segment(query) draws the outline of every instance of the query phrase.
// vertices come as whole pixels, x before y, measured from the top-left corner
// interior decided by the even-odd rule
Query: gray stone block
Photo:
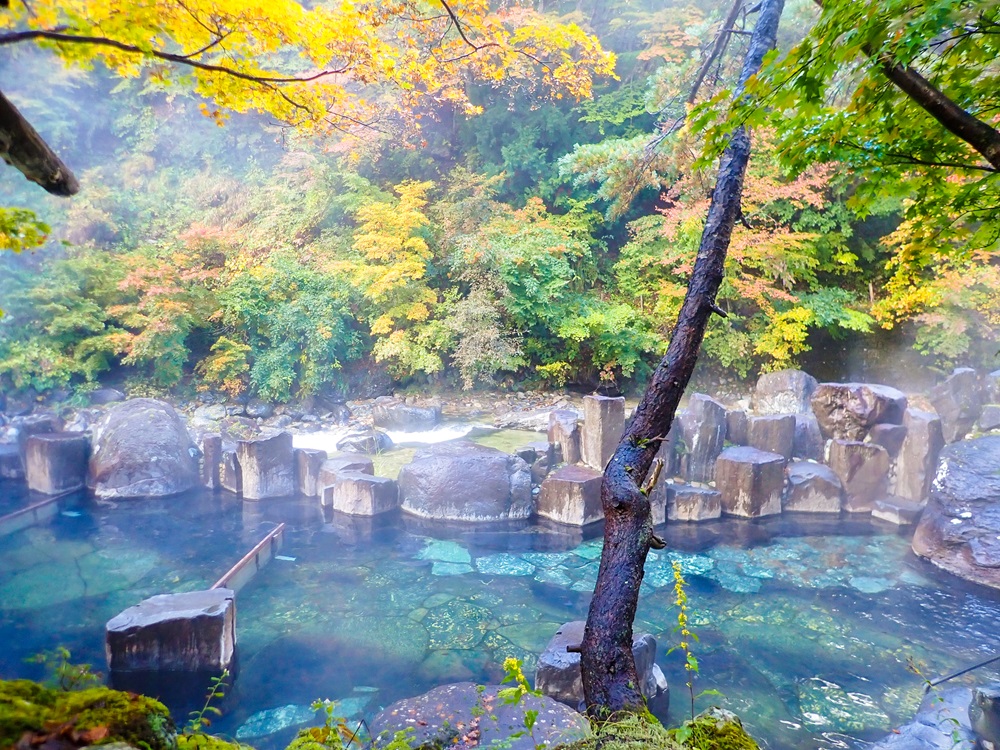
[[[583,463],[602,472],[618,446],[624,432],[624,397],[584,396],[584,421],[581,437],[581,454]]]
[[[28,438],[26,448],[25,473],[29,489],[45,494],[53,495],[84,488],[86,480],[90,445],[88,436],[84,433],[60,432],[54,433],[35,434]]]
[[[841,480],[833,470],[826,465],[805,461],[792,461],[788,469],[788,484],[786,488],[783,503],[783,510],[788,511],[818,513],[841,513],[843,497],[843,488]]]
[[[324,489],[323,504],[332,506],[335,511],[357,516],[374,516],[396,509],[399,505],[398,489],[395,481],[389,478],[373,476],[369,474],[355,471],[341,471],[333,485]]]
[[[723,514],[752,518],[772,515],[780,513],[786,461],[782,455],[741,446],[728,448],[721,453],[716,464],[716,487],[721,494]]]
[[[256,500],[289,496],[295,494],[295,464],[291,433],[281,432],[274,434],[238,441],[236,450],[241,476],[243,499]]]
[[[538,499],[537,512],[539,516],[567,525],[583,526],[601,520],[603,516],[600,494],[603,475],[600,471],[584,466],[568,465],[552,473],[543,481]]]
[[[833,440],[830,445],[828,461],[830,468],[836,472],[844,486],[846,497],[844,510],[853,513],[870,513],[875,501],[884,497],[888,490],[890,461],[887,451],[882,446],[855,441],[841,440]]]
[[[229,589],[212,589],[200,591],[153,596],[125,610],[106,624],[106,655],[109,669],[116,672],[129,671],[168,671],[193,672],[228,669],[233,665],[236,643],[235,612],[235,593]]]

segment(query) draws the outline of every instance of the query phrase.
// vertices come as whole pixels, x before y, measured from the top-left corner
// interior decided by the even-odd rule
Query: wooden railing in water
[[[281,523],[271,531],[213,585],[211,589],[226,588],[238,591],[252,579],[258,571],[270,562],[280,550],[283,540],[283,534],[286,523]]]

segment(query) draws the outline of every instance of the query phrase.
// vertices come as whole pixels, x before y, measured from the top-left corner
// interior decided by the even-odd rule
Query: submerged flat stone
[[[500,553],[492,555],[480,557],[476,560],[476,567],[479,572],[488,575],[525,576],[532,576],[535,572],[535,566],[519,557],[508,553]]]
[[[429,540],[423,550],[416,555],[417,559],[456,563],[463,563],[470,564],[472,560],[470,553],[465,547],[453,541],[435,540]]]
[[[312,721],[316,714],[312,707],[291,704],[257,712],[252,715],[237,729],[236,738],[242,740],[267,736],[281,731],[285,729],[303,724]]]

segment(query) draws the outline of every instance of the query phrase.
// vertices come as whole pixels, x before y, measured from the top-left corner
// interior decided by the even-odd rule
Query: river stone
[[[1000,682],[975,688],[968,710],[971,727],[983,748],[991,750],[1000,750]]]
[[[417,431],[428,430],[439,424],[441,420],[441,406],[431,406],[423,407],[404,403],[390,397],[381,397],[375,401],[372,411],[372,419],[375,426],[390,430],[407,431]]]
[[[281,707],[259,711],[250,716],[236,731],[236,739],[243,740],[269,736],[288,728],[311,722],[316,716],[316,710],[309,706],[289,704]]]
[[[528,519],[534,511],[529,467],[521,459],[493,448],[466,441],[454,441],[430,446],[417,451],[411,463],[401,469],[398,479],[400,499],[403,510],[420,517],[456,521],[499,521]]]
[[[1000,470],[1000,436],[987,436],[953,444],[943,449],[929,502],[914,533],[912,544],[914,552],[944,570],[965,579],[1000,590]]]
[[[252,398],[247,403],[245,407],[246,416],[256,419],[269,419],[275,414],[275,407],[270,403],[257,398]]]
[[[370,725],[375,748],[385,747],[399,731],[407,731],[407,743],[412,747],[438,747],[463,748],[501,746],[507,750],[535,750],[538,745],[553,747],[581,739],[590,733],[589,723],[584,716],[547,696],[524,695],[519,702],[507,704],[497,694],[504,686],[496,685],[478,686],[472,682],[461,682],[437,687],[425,694],[393,703],[375,716]],[[525,715],[529,710],[537,713],[532,733],[525,732]]]
[[[558,446],[561,451],[562,461],[568,464],[575,464],[581,462],[581,432],[579,420],[580,414],[574,410],[564,409],[557,409],[550,412],[549,417],[548,438],[549,442]]]
[[[726,442],[736,445],[748,445],[748,417],[745,411],[741,410],[731,410],[727,412]]]
[[[790,369],[775,372],[765,373],[759,377],[752,396],[752,407],[757,414],[765,415],[772,414],[793,414],[811,412],[811,397],[818,386],[816,379],[803,371]]]
[[[375,454],[390,450],[393,446],[393,442],[387,434],[377,429],[370,428],[353,432],[349,434],[336,443],[336,450],[356,453]]]
[[[983,408],[978,421],[978,428],[980,431],[987,432],[1000,429],[1000,404],[986,404]]]
[[[793,456],[800,458],[819,461],[823,459],[825,446],[825,442],[818,421],[812,412],[795,414],[795,433],[793,443]]]
[[[242,497],[249,500],[259,500],[294,495],[296,486],[296,469],[291,432],[279,432],[274,434],[267,434],[247,440],[241,440],[237,443],[236,452],[241,477]]]
[[[89,463],[88,484],[99,498],[114,498],[172,495],[192,488],[199,483],[199,451],[192,441],[183,421],[169,404],[151,399],[126,400],[110,408],[96,427],[92,437],[93,451]]]
[[[534,687],[545,695],[571,708],[583,712],[585,708],[580,659],[580,653],[566,651],[570,647],[577,648],[582,643],[585,621],[580,620],[564,623],[551,638],[539,658],[535,674]],[[651,634],[640,634],[633,637],[632,650],[643,696],[649,701],[657,698],[660,689],[658,675],[654,674],[657,643]]]
[[[678,445],[675,451],[679,456],[680,474],[690,482],[709,482],[715,479],[715,463],[724,446],[728,426],[726,407],[718,401],[706,395],[695,393],[691,398],[686,409],[678,413],[674,423],[678,426],[675,432]]]
[[[869,441],[874,444],[879,445],[885,448],[890,458],[895,459],[897,458],[905,440],[907,432],[907,428],[903,425],[878,424],[872,427],[869,433]],[[904,414],[904,422],[906,418]]]
[[[979,415],[982,404],[982,395],[976,371],[970,368],[957,368],[946,380],[936,386],[929,392],[928,397],[942,421],[943,432],[946,443],[952,443],[965,437],[971,429]]]
[[[625,402],[623,397],[608,397],[596,395],[590,395],[583,398],[584,412],[584,422],[581,437],[581,456],[584,463],[602,472],[618,446],[624,431],[624,418]]]
[[[969,707],[972,691],[966,686],[934,691],[924,697],[913,721],[900,727],[883,739],[871,746],[871,750],[975,750],[975,737],[969,723]]]
[[[874,502],[887,494],[888,488],[890,463],[888,453],[882,446],[854,441],[835,439],[830,444],[828,464],[840,478],[846,494],[844,510],[853,513],[869,513],[872,509]]]
[[[784,478],[785,459],[782,455],[741,446],[726,448],[719,457],[716,466],[716,487],[721,494],[723,514],[750,518],[766,516],[780,513]]]
[[[315,449],[301,449],[297,448],[293,451],[296,473],[296,492],[308,497],[317,497],[321,494],[322,488],[320,484],[320,474],[323,464],[328,458],[326,451]]]
[[[143,671],[151,670],[192,672],[229,669],[233,664],[236,642],[235,617],[235,592],[230,589],[219,588],[185,593],[157,595],[125,610],[106,624],[106,655],[109,669],[114,672]]]
[[[875,501],[872,508],[872,516],[899,526],[907,526],[915,524],[919,520],[923,507],[921,503],[894,496],[889,496]]]
[[[59,432],[33,435],[27,439],[26,451],[25,472],[29,489],[49,495],[58,494],[79,489],[85,486],[89,448],[89,439],[86,434],[75,432]]]
[[[858,383],[823,383],[818,386],[812,397],[812,408],[824,436],[836,439],[862,441],[871,427],[879,423],[901,424],[908,400],[902,392],[888,386]]]
[[[783,501],[783,510],[788,511],[818,513],[839,513],[842,507],[843,485],[837,474],[830,468],[822,464],[805,461],[792,461],[788,468],[788,482]]]
[[[399,506],[399,500],[396,482],[390,478],[373,476],[369,474],[355,471],[343,471],[338,473],[336,480],[333,485],[324,489],[323,505],[332,505],[334,510],[357,516],[373,516],[393,510]]]
[[[126,400],[126,394],[119,390],[114,388],[101,388],[91,391],[88,395],[89,403],[93,405],[105,405],[120,402]]]
[[[221,487],[221,473],[223,448],[221,435],[217,433],[210,433],[202,436],[202,485],[209,489],[216,489]]]
[[[936,414],[908,407],[904,415],[904,425],[907,429],[907,433],[896,461],[896,468],[892,490],[895,495],[923,503],[928,498],[932,481],[937,468],[938,458],[944,445],[943,429],[941,420]]]
[[[601,487],[603,475],[600,471],[585,466],[567,465],[546,477],[542,484],[538,499],[537,512],[539,516],[567,525],[582,526],[599,521],[604,517],[601,502]]]
[[[654,525],[668,521],[676,521],[695,522],[718,519],[722,512],[721,494],[717,491],[706,487],[697,487],[679,482],[667,481],[661,483],[664,500],[663,505],[663,516],[659,517],[654,513]]]
[[[775,415],[750,417],[748,423],[748,445],[759,450],[780,454],[787,460],[792,457],[796,426],[796,419],[794,415]]]

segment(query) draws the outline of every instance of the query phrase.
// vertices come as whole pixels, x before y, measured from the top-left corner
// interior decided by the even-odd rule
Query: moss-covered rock
[[[682,742],[682,746],[694,750],[759,750],[758,745],[744,729],[739,718],[731,712],[718,708],[711,708],[702,713],[679,729],[671,730],[671,734]]]
[[[140,750],[176,750],[177,740],[174,723],[165,706],[151,698],[101,687],[69,692],[47,688],[27,680],[0,681],[0,748],[14,747],[27,735],[29,742],[54,734],[65,739],[67,744],[81,746],[93,744],[123,743]]]
[[[252,750],[250,746],[237,742],[232,742],[213,735],[198,733],[190,734],[184,733],[177,736],[177,746],[178,750]]]

